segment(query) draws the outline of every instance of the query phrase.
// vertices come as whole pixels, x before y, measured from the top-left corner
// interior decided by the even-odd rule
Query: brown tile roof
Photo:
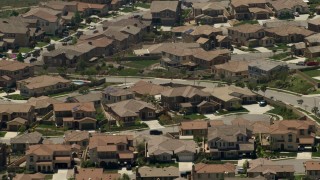
[[[198,38],[196,42],[200,44],[204,44],[208,42],[210,40],[207,38],[199,37],[201,38]]]
[[[82,12],[88,9],[96,9],[101,10],[107,8],[107,5],[105,4],[94,4],[90,3],[78,2],[77,5],[78,11],[81,12]]]
[[[235,173],[235,165],[231,164],[232,163],[220,164],[209,164],[199,163],[194,165],[195,167],[195,173],[199,174],[202,173],[231,173]]]
[[[239,32],[244,33],[254,33],[264,29],[265,28],[259,25],[253,24],[242,24],[244,25],[240,25],[228,28],[228,29]]]
[[[17,123],[22,125],[26,125],[28,121],[27,120],[20,117],[18,117],[12,120],[7,122],[8,125],[12,123]]]
[[[57,103],[61,103],[61,101],[52,98],[47,96],[42,96],[38,97],[32,97],[29,99],[28,99],[27,103],[35,107],[35,109],[47,108],[49,106]]]
[[[207,25],[202,25],[200,26],[196,26],[194,27],[192,32],[190,34],[195,36],[200,35],[209,35],[213,33],[222,33],[222,30],[218,28],[214,28],[213,26]]]
[[[248,71],[248,67],[249,61],[235,60],[233,61],[229,61],[223,64],[215,65],[214,68],[217,69],[221,69],[231,72],[243,72]]]
[[[7,71],[14,71],[21,70],[27,67],[31,67],[32,65],[24,63],[23,63],[16,61],[1,60],[0,63],[0,70]],[[0,30],[1,32],[1,27]]]
[[[207,121],[199,120],[198,121],[182,122],[181,123],[180,128],[183,130],[201,129],[207,129],[208,127],[208,123]]]
[[[312,47],[308,47],[305,49],[311,53],[315,53],[320,52],[320,46],[310,46]]]
[[[128,100],[122,101],[116,103],[108,104],[106,105],[110,108],[111,108],[114,113],[121,117],[132,117],[138,116],[139,113],[141,109],[148,108],[154,110],[156,110],[156,107],[153,105],[149,103],[143,101],[132,99]]]
[[[94,112],[96,111],[94,105],[94,103],[92,102],[85,102],[81,103],[60,103],[54,104],[53,108],[55,112],[56,111],[79,111],[79,110],[81,111]]]
[[[320,161],[307,161],[304,163],[305,169],[307,171],[320,171]]]
[[[262,165],[258,166],[254,167],[256,168],[252,168],[248,169],[248,172],[252,172],[256,173],[254,172],[261,173],[269,172],[276,173],[284,172],[288,173],[291,172],[295,172],[294,167],[293,165]]]
[[[231,0],[231,5],[233,5],[235,7],[242,6],[240,5],[248,6],[250,4],[257,4],[266,3],[266,0]]]
[[[105,173],[103,172],[103,168],[80,168],[76,174],[75,175],[75,179],[78,180],[112,180],[116,180],[120,178],[120,174],[116,173]]]
[[[101,37],[99,38],[87,40],[79,40],[78,44],[88,44],[95,47],[100,47],[104,48],[109,46],[113,44],[113,40],[107,37]]]
[[[64,136],[64,140],[67,142],[76,142],[85,140],[89,140],[90,135],[88,131],[69,131],[65,132]]]
[[[0,18],[0,32],[3,33],[12,33],[23,34],[27,35],[27,32],[30,31],[28,27],[27,29],[27,24],[17,20],[16,17],[14,20],[13,18],[7,19],[2,18],[1,20]]]
[[[15,180],[45,180],[46,175],[41,173],[38,173],[34,174],[16,174],[16,176],[12,179]]]
[[[193,56],[196,58],[207,61],[214,61],[214,59],[220,56],[230,56],[230,52],[231,53],[228,49],[222,49],[206,51],[202,49],[197,50],[199,51],[193,52]]]
[[[266,32],[273,33],[279,36],[288,36],[292,34],[299,34],[305,36],[309,36],[315,33],[315,32],[308,30],[302,27],[293,26],[287,25],[289,26],[283,26],[279,27],[269,28],[265,29]]]
[[[225,7],[218,2],[196,2],[192,4],[192,8],[195,9],[210,10],[225,10]]]
[[[166,10],[168,10],[176,12],[176,10],[178,6],[179,2],[177,1],[152,1],[150,9],[151,9],[151,13],[155,13],[160,12]]]
[[[195,88],[191,86],[185,86],[181,87],[178,87],[170,89],[161,93],[162,96],[171,97],[181,96],[184,97],[188,97],[190,98],[196,95],[201,96],[210,96],[210,93],[205,92],[199,89]]]
[[[22,16],[26,18],[33,18],[33,16],[34,16],[41,19],[45,20],[49,22],[57,22],[58,18],[57,15],[62,12],[61,11],[57,11],[47,8],[40,7],[38,8],[31,8],[31,10],[24,14]]]
[[[43,76],[30,77],[30,78],[18,81],[18,82],[23,84],[29,89],[34,89],[46,87],[52,86],[61,83],[69,83],[72,81],[64,79],[60,76],[55,76],[41,75]]]
[[[300,129],[308,129],[310,125],[315,125],[315,123],[310,120],[284,120],[280,121],[276,121],[273,125],[271,125],[270,129],[270,133],[273,134],[286,134],[290,132],[294,133],[298,133],[297,131]]]
[[[317,19],[312,19],[308,21],[308,23],[316,25],[320,25],[320,18],[315,18]]]
[[[144,81],[141,80],[136,83],[131,87],[130,86],[130,90],[138,94],[145,95],[158,95],[165,91],[170,89],[171,88],[159,85]]]
[[[0,113],[11,113],[9,114],[16,112],[22,112],[26,113],[30,112],[33,108],[34,107],[28,104],[0,104]]]
[[[320,33],[316,33],[318,34],[314,34],[310,36],[306,37],[305,36],[305,40],[309,42],[310,43],[319,43],[320,41]],[[305,47],[306,46],[304,42],[299,42],[304,44],[304,49]]]
[[[32,154],[39,155],[53,155],[53,153],[57,151],[70,152],[70,156],[71,154],[71,147],[70,145],[54,144],[40,144],[38,145],[33,145],[28,147],[30,148],[26,151],[26,155]]]
[[[247,136],[249,133],[249,129],[243,126],[233,125],[223,125],[225,126],[220,126],[212,127],[208,128],[208,141],[210,141],[217,138],[223,141],[234,142],[238,141],[237,140],[237,136],[238,134],[242,134]]]
[[[130,19],[123,19],[113,22],[115,21],[106,21],[102,22],[104,28],[108,28],[110,26],[122,26],[124,27],[129,25],[134,26],[136,26],[140,28],[145,28],[151,25],[151,22],[149,21],[144,21],[136,19],[137,18],[134,18]]]
[[[107,94],[113,96],[124,96],[133,94],[133,92],[127,89],[125,89],[113,86],[110,86],[108,87],[103,90],[103,94]]]
[[[89,149],[98,148],[105,148],[109,146],[113,146],[118,144],[121,143],[128,144],[130,140],[131,141],[133,140],[133,136],[131,135],[115,135],[97,134],[93,134],[89,141]]]
[[[138,174],[137,176],[144,178],[152,178],[156,179],[158,177],[171,177],[175,178],[176,177],[180,177],[180,175],[179,168],[171,166],[169,167],[160,168],[152,167],[143,166],[138,169]]]
[[[41,143],[42,139],[42,134],[41,134],[38,132],[34,132],[30,133],[22,134],[13,138],[11,138],[10,143],[13,144],[24,144],[28,143],[33,144],[37,144]]]
[[[271,6],[276,10],[274,11],[279,11],[285,9],[292,9],[297,6],[308,7],[308,4],[302,0],[278,0],[274,1],[270,1]]]
[[[222,121],[224,120],[213,120],[209,121],[210,126],[212,127],[225,125],[226,124]]]
[[[46,7],[49,8],[56,10],[62,11],[67,6],[76,6],[77,4],[77,2],[73,1],[69,2],[65,1],[51,1],[47,2],[42,2],[41,5]]]

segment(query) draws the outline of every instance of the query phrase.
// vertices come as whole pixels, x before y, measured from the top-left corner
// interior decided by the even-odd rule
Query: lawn
[[[51,129],[54,129],[55,127],[52,123],[51,125],[49,124],[40,124],[36,126],[38,127],[37,128]]]
[[[125,7],[119,11],[126,13],[132,12],[138,10],[136,8],[132,7]]]
[[[141,75],[139,71],[140,71],[139,69],[135,69],[129,68],[119,70],[116,68],[114,68],[109,71],[109,75],[125,76],[137,76]]]
[[[289,48],[286,44],[278,43],[279,44],[275,44],[277,45],[273,47],[268,47],[268,49],[273,50],[285,50]]]
[[[61,39],[59,36],[49,36],[51,40],[57,41]]]
[[[232,113],[245,113],[250,112],[248,110],[242,107],[240,108],[235,110],[223,111],[218,111],[220,112],[216,114],[218,115],[224,115]]]
[[[4,137],[7,132],[1,131],[0,132],[0,137]]]
[[[260,23],[256,20],[243,20],[245,21],[240,21],[240,22],[234,25],[235,26],[237,26],[245,24],[256,24]]]
[[[50,43],[42,42],[37,42],[37,45],[35,46],[39,47],[43,47],[49,44]]]
[[[150,3],[145,3],[140,2],[133,4],[137,7],[146,8],[144,9],[149,9],[151,5]]]
[[[270,57],[272,59],[276,60],[280,60],[284,59],[289,56],[290,56],[290,53],[284,52],[286,53],[282,53],[276,54],[275,55]]]
[[[274,109],[268,111],[268,113],[276,114],[281,116],[285,119],[298,119],[299,117],[296,113],[295,115],[291,109],[286,109],[288,108],[278,106],[274,106]]]
[[[317,70],[310,70],[302,71],[302,72],[311,77],[315,77],[320,76],[320,70],[316,69]]]
[[[294,180],[304,180],[305,179],[305,175],[295,175],[294,178]]]
[[[138,125],[134,124],[136,125],[124,126],[120,127],[116,126],[110,126],[110,129],[107,125],[102,129],[107,132],[118,131],[131,130],[135,129],[148,128],[148,125],[144,123],[142,123]]]
[[[184,118],[187,119],[194,120],[199,119],[203,119],[207,117],[201,114],[191,114],[189,115],[185,115]]]
[[[28,98],[19,94],[13,94],[11,95],[5,96],[6,98],[14,100],[28,100]]]
[[[19,50],[20,53],[27,53],[33,50],[32,48],[28,47],[20,47]]]
[[[320,152],[319,151],[317,152],[312,152],[312,157],[320,157]]]
[[[52,180],[53,176],[52,174],[46,174],[45,176],[45,180]]]
[[[134,61],[131,61],[125,64],[124,65],[129,67],[139,69],[143,69],[152,65],[161,62],[158,60],[138,60]]]
[[[64,135],[64,131],[58,130],[44,129],[36,129],[34,130],[40,133],[44,136],[62,136]]]

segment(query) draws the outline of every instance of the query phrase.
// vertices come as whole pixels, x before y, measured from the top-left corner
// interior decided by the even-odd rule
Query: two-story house
[[[34,145],[41,144],[43,140],[42,134],[41,134],[38,132],[30,132],[32,133],[28,133],[22,134],[20,135],[10,139],[11,150],[14,152],[25,152],[28,148],[29,150],[29,146]]]
[[[55,93],[62,92],[70,88],[71,82],[70,80],[65,79],[60,76],[41,75],[41,76],[32,77],[22,80],[17,81],[17,89],[20,90],[20,94],[23,96],[29,97],[33,96],[37,97],[38,96],[50,94]]]
[[[316,130],[315,128],[315,124],[313,121],[309,120],[282,120],[284,121],[275,122],[270,128],[270,136],[269,141],[271,150],[292,151],[297,151],[301,148],[308,147],[313,147],[315,142],[315,138],[314,134]]]
[[[223,159],[238,158],[240,154],[249,157],[253,155],[254,149],[254,144],[252,140],[251,142],[252,132],[244,126],[230,125],[226,125],[222,126],[212,127],[208,128],[208,139],[206,153],[208,153],[212,159]]]
[[[1,62],[0,60],[0,86],[3,87],[9,87],[13,86],[16,82],[16,81],[28,78],[33,76],[34,74],[34,68],[32,65],[15,61],[2,60]]]
[[[275,62],[273,61],[257,60],[259,61],[254,61],[250,63],[249,62],[248,69],[249,77],[255,79],[263,79],[267,80],[271,78],[279,72],[286,72],[288,71],[288,67],[286,63]]]
[[[179,132],[180,136],[186,136],[203,137],[207,137],[209,124],[208,121],[199,120],[199,121],[182,122],[180,123]]]
[[[245,24],[241,25],[240,25],[228,28],[228,35],[235,44],[251,47],[260,46],[265,46],[263,47],[269,46],[273,46],[274,42],[273,38],[267,37],[265,34],[265,28],[259,25]]]
[[[85,149],[87,147],[89,143],[89,139],[91,135],[90,134],[88,131],[66,131],[64,135],[64,143],[68,145],[75,145],[73,144],[79,145],[81,149]]]
[[[181,87],[176,87],[168,90],[161,93],[161,101],[164,107],[171,110],[182,111],[186,113],[191,113],[196,111],[196,105],[197,105],[204,101],[209,101],[211,96],[210,93],[205,92],[197,88],[190,86],[185,86]]]
[[[62,168],[71,168],[73,158],[72,155],[72,148],[70,145],[52,144],[41,144],[39,145],[35,145],[29,146],[29,148],[26,152],[26,168],[28,171],[39,172],[51,172],[57,169]]]
[[[319,179],[320,175],[320,162],[318,161],[313,161],[312,160],[304,162],[305,171],[306,177],[312,180],[316,180]]]
[[[144,166],[137,169],[136,178],[138,180],[154,180],[152,179],[161,180],[174,180],[179,178],[180,176],[179,168],[177,167],[170,166],[168,167],[162,167],[156,168],[158,167],[152,167]]]
[[[175,24],[179,23],[180,20],[181,6],[179,1],[152,1],[150,9],[151,9],[152,21],[153,24],[159,24],[168,26],[172,26]]]
[[[135,95],[132,91],[125,89],[117,87],[112,86],[108,86],[110,87],[105,88],[102,93],[102,103],[106,104],[115,103],[126,100],[133,99],[134,99]]]
[[[133,163],[135,158],[134,156],[133,137],[134,136],[126,135],[115,135],[97,134],[93,134],[89,141],[88,152],[91,161],[98,163],[100,167],[105,167],[107,164],[112,163],[125,162],[129,163]]]
[[[53,105],[54,116],[56,123],[58,126],[62,126],[66,128],[73,129],[87,130],[89,129],[93,130],[96,129],[96,119],[94,119],[96,114],[96,110],[94,106],[93,102],[86,102],[84,103],[58,103]]]
[[[211,164],[199,163],[192,166],[192,168],[191,175],[193,180],[217,180],[224,179],[230,177],[235,177],[235,169],[236,169],[234,165],[230,163],[220,164]]]
[[[309,13],[309,8],[308,3],[302,0],[277,0],[275,1],[269,1],[269,4],[271,8],[272,8],[274,12],[276,17],[281,18],[285,18],[292,17],[295,12],[299,13],[300,14],[305,14]]]
[[[267,6],[267,4],[266,0],[231,0],[230,7],[230,11],[231,15],[233,15],[235,19],[240,20],[259,19],[269,19],[270,15],[272,14],[272,10]]]
[[[208,24],[223,23],[227,21],[227,17],[225,16],[227,13],[227,11],[225,7],[219,4],[219,2],[196,2],[192,4],[193,14],[197,24]]]
[[[276,43],[292,43],[301,42],[303,41],[305,37],[309,36],[315,33],[315,32],[309,30],[304,28],[305,27],[301,27],[289,25],[284,25],[282,26],[270,28],[266,28],[265,31],[266,36],[271,37],[273,38]]]

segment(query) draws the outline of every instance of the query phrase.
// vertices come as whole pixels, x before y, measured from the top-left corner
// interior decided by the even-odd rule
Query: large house
[[[302,0],[279,0],[275,1],[269,1],[271,7],[275,13],[275,15],[279,18],[287,18],[292,16],[293,14],[293,13],[297,12],[301,14],[304,14],[309,13],[309,8],[307,2],[306,2]]]
[[[319,178],[320,176],[320,162],[318,161],[313,161],[312,160],[304,162],[305,171],[306,177],[312,180],[315,180]]]
[[[136,179],[139,180],[149,180],[153,179],[160,180],[174,180],[180,177],[180,174],[179,169],[180,168],[171,166],[169,167],[163,167],[161,168],[144,166],[142,167],[141,167],[137,170]]]
[[[214,74],[215,74],[215,79],[229,79],[233,80],[242,79],[248,78],[248,67],[249,61],[237,60],[233,60],[222,64],[214,65],[212,69]]]
[[[202,137],[206,137],[208,133],[208,127],[209,125],[207,121],[200,120],[198,121],[193,121],[185,122],[181,122],[179,129],[179,132],[180,136],[187,136]]]
[[[32,65],[12,60],[13,61],[3,60],[1,61],[0,62],[0,86],[3,87],[10,87],[15,85],[16,81],[28,78],[33,76],[34,74],[34,68]]]
[[[71,129],[75,129],[86,130],[90,129],[92,130],[96,129],[96,119],[94,119],[96,114],[96,110],[93,103],[91,102],[87,102],[85,103],[58,103],[53,105],[53,108],[55,120],[57,125],[59,126],[63,125],[63,127]]]
[[[320,32],[320,19],[316,18],[317,19],[312,19],[308,21],[308,30],[310,30],[316,32]]]
[[[30,148],[26,151],[26,168],[28,171],[39,172],[51,172],[59,168],[71,168],[73,158],[72,155],[72,148],[70,145],[52,144],[42,144],[38,145],[34,145],[28,147]]]
[[[249,77],[255,79],[265,79],[267,80],[271,78],[279,72],[286,72],[288,71],[288,67],[286,63],[275,62],[271,61],[259,60],[258,61],[254,61],[250,63],[249,63],[248,67]]]
[[[206,152],[209,154],[212,159],[224,159],[237,158],[241,155],[249,156],[253,155],[254,149],[254,144],[251,140],[252,132],[247,128],[242,126],[232,125],[225,125],[223,126],[212,127],[208,128],[208,135],[207,139],[208,139]]]
[[[38,132],[30,132],[32,133],[28,133],[22,134],[20,135],[10,139],[10,143],[12,151],[15,152],[24,152],[29,149],[29,146],[34,145],[41,144],[43,140],[42,136],[43,135]]]
[[[265,0],[231,0],[230,7],[231,16],[232,15],[233,15],[235,19],[240,20],[261,19],[269,19],[270,15],[272,15],[272,11],[267,5],[267,1]]]
[[[234,165],[230,163],[222,164],[211,164],[199,163],[194,165],[193,165],[192,169],[191,174],[193,180],[217,180],[224,179],[230,177],[235,177],[235,169],[236,169]]]
[[[112,103],[116,103],[122,101],[132,99],[134,99],[135,96],[133,92],[129,90],[112,86],[108,86],[110,87],[105,88],[102,93],[102,103],[108,104]]]
[[[89,142],[90,134],[88,131],[66,131],[64,137],[64,143],[68,145],[74,145],[74,144],[78,145],[83,149],[88,146]]]
[[[42,96],[38,97],[32,97],[29,99],[28,99],[27,103],[35,107],[35,111],[37,114],[37,116],[42,116],[46,115],[52,111],[53,109],[53,104],[60,103],[62,102],[58,100],[47,96]]]
[[[172,26],[178,23],[179,23],[181,10],[180,3],[179,1],[152,1],[150,9],[151,9],[152,21],[155,24],[167,25]]]
[[[266,36],[271,37],[273,38],[276,43],[293,43],[300,42],[304,41],[304,38],[313,34],[314,34],[314,32],[309,30],[302,27],[294,26],[289,26],[291,25],[285,26],[286,25],[277,27],[270,28],[266,28],[265,31]]]
[[[143,80],[139,81],[132,86],[130,87],[130,91],[134,92],[137,96],[145,96],[145,95],[149,96],[153,96],[160,95],[162,92],[167,90],[171,88],[164,86],[163,86],[150,82],[142,81]]]
[[[104,179],[115,180],[120,179],[121,177],[119,173],[105,173],[103,168],[81,168],[76,171],[74,175],[75,178],[73,179],[78,180],[97,180],[99,179],[104,180]]]
[[[18,81],[17,82],[17,89],[19,89],[21,95],[29,97],[33,96],[38,97],[36,96],[46,95],[50,93],[57,93],[69,89],[71,82],[70,80],[67,80],[59,76],[55,76],[41,75],[42,76],[33,77],[26,79]]]
[[[226,9],[224,6],[219,4],[219,2],[196,2],[192,4],[193,14],[193,15],[195,19],[198,24],[208,24],[223,23],[227,21],[227,19],[226,15],[228,14]]]
[[[123,162],[132,163],[134,162],[134,158],[133,137],[128,135],[115,135],[97,134],[93,134],[89,141],[88,150],[89,157],[91,161],[96,162],[101,166],[99,167],[103,167],[110,163],[114,163]]]

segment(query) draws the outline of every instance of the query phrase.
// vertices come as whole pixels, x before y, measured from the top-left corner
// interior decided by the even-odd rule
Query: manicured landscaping
[[[125,7],[119,11],[126,13],[132,12],[138,10],[136,8],[132,7]]]
[[[64,131],[58,130],[54,130],[47,128],[43,128],[45,129],[36,129],[34,130],[40,133],[44,136],[60,136],[64,135]]]
[[[243,20],[245,21],[240,21],[240,22],[234,25],[235,26],[237,26],[245,24],[256,24],[260,23],[256,20]]]
[[[304,180],[305,179],[305,175],[296,175],[294,176],[295,180]]]
[[[194,120],[199,119],[203,119],[207,117],[202,114],[191,114],[189,115],[185,115],[184,118],[187,119]]]
[[[273,50],[287,50],[289,47],[285,44],[280,43],[278,44],[277,44],[273,47],[268,47],[268,49]]]
[[[125,76],[137,76],[141,75],[140,71],[139,69],[135,69],[129,68],[119,70],[116,68],[114,68],[108,71],[109,75]]]
[[[216,114],[219,115],[226,115],[232,113],[245,113],[250,112],[248,110],[242,107],[241,108],[233,110],[225,111],[221,111],[223,110],[219,111],[220,112]]]
[[[21,7],[32,6],[37,5],[40,3],[38,2],[49,1],[47,0],[1,0],[0,3],[0,7]]]
[[[320,152],[319,151],[317,152],[312,152],[312,157],[320,157]]]
[[[288,108],[278,106],[274,106],[274,109],[268,111],[268,113],[276,114],[281,116],[285,119],[298,119],[299,117],[296,113],[295,115],[291,109],[286,109]]]
[[[286,57],[290,56],[290,53],[284,52],[286,53],[282,53],[276,54],[275,55],[270,57],[270,59],[279,60],[285,59]]]
[[[1,131],[0,132],[0,137],[4,137],[7,132]]]
[[[9,95],[5,96],[6,98],[14,100],[28,100],[28,98],[19,94],[11,94],[13,95]]]
[[[138,3],[133,4],[137,7],[141,7],[142,8],[149,9],[151,5],[150,3],[136,2]]]
[[[102,129],[107,132],[118,131],[131,130],[144,128],[148,128],[148,125],[144,123],[140,123],[142,124],[136,124],[128,126],[119,126],[121,127],[115,126],[114,125],[109,127],[107,126],[109,125],[104,125],[106,126]]]
[[[33,50],[32,48],[28,47],[20,47],[19,50],[20,53],[27,53]]]
[[[315,77],[320,76],[320,70],[316,69],[314,70],[310,70],[302,71],[303,73],[311,77]]]
[[[161,62],[158,60],[134,60],[136,61],[131,61],[127,63],[123,64],[126,66],[133,68],[139,69],[143,69],[152,65]]]
[[[37,45],[35,46],[39,47],[43,47],[49,44],[45,42],[37,42]]]

